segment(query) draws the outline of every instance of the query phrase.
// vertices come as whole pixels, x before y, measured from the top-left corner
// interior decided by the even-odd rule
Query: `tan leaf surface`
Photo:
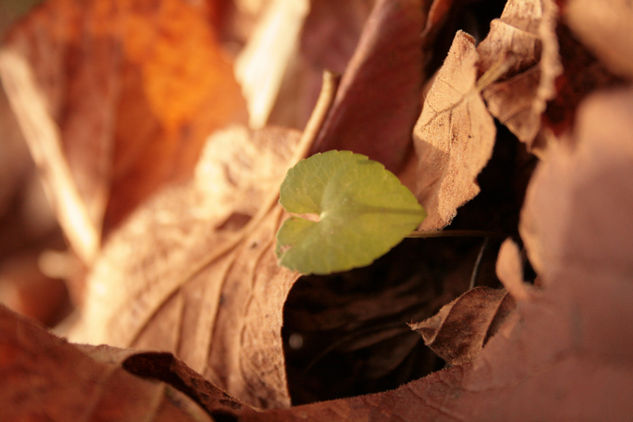
[[[165,182],[181,179],[189,175],[207,135],[242,113],[242,102],[238,86],[233,80],[231,64],[220,50],[215,32],[207,19],[214,13],[201,4],[197,6],[176,0],[151,1],[69,0],[51,0],[38,8],[13,30],[3,47],[0,62],[0,73],[33,154],[44,175],[60,221],[72,245],[85,260],[91,261],[99,247],[102,228],[107,232],[121,221],[133,208]]]
[[[523,210],[520,231],[535,269],[548,281],[554,280],[558,272],[574,268],[578,271],[588,271],[592,274],[604,267],[609,267],[609,271],[624,274],[631,270],[630,254],[633,249],[633,237],[625,235],[633,229],[628,211],[633,207],[633,185],[627,182],[630,170],[633,166],[633,124],[629,114],[633,107],[633,92],[630,88],[616,91],[610,94],[605,93],[597,94],[584,102],[578,112],[578,123],[573,131],[577,147],[573,150],[568,146],[553,147],[549,154],[555,155],[550,164],[542,167],[537,175],[539,179],[547,180],[564,175],[557,183],[558,189],[528,189],[526,203]],[[558,218],[565,218],[565,226],[560,228]],[[573,245],[574,249],[570,251],[568,245]],[[548,203],[548,207],[538,207]]]
[[[142,207],[111,237],[88,279],[86,301],[80,323],[71,334],[73,341],[171,351],[194,369],[234,396],[256,406],[287,406],[289,401],[285,377],[280,333],[284,300],[297,275],[278,266],[273,250],[275,233],[281,220],[281,207],[272,206],[286,170],[295,159],[299,136],[297,132],[279,129],[266,129],[253,133],[237,128],[219,133],[210,139],[196,169],[196,178],[187,183],[166,189]]]
[[[43,329],[0,306],[0,371],[3,381],[0,391],[0,421],[62,421],[83,420],[106,421],[209,421],[213,420],[196,403],[173,388],[164,384],[147,381],[134,376],[122,368],[116,360],[117,351],[102,348],[99,352],[103,359],[96,359],[48,333]]]
[[[449,365],[458,365],[471,361],[476,358],[490,337],[495,334],[498,328],[514,309],[515,302],[504,289],[493,289],[481,286],[473,288],[451,302],[443,306],[437,314],[432,317],[422,321],[409,324],[410,328],[418,332],[422,337],[426,345],[430,347],[436,354],[444,359]]]
[[[344,73],[332,108],[315,142],[312,152],[336,149],[350,150],[367,155],[371,158],[381,162],[392,171],[398,171],[404,163],[410,148],[411,130],[419,110],[419,96],[422,85],[423,65],[421,38],[425,18],[421,0],[378,0],[364,28],[355,52]]]
[[[422,111],[413,131],[415,151],[418,158],[417,185],[414,192],[427,212],[427,216],[419,228],[426,230],[439,229],[449,224],[456,213],[457,208],[475,196],[479,191],[476,181],[476,177],[491,156],[495,137],[494,123],[475,87],[477,72],[478,55],[472,37],[461,31],[456,35],[446,60],[438,72],[425,100]]]
[[[563,10],[563,18],[573,31],[590,50],[604,62],[613,72],[629,78],[633,78],[633,34],[630,27],[633,20],[633,7],[628,0],[611,0],[601,2],[600,7],[595,7],[595,3],[587,0],[570,0],[565,3]]]
[[[500,18],[492,21],[488,36],[478,45],[477,49],[481,57],[480,68],[483,72],[498,66],[505,67],[501,81],[494,83],[485,89],[482,94],[491,113],[510,129],[521,141],[531,147],[541,126],[541,115],[545,109],[547,101],[555,95],[554,82],[561,70],[558,55],[558,46],[555,33],[557,18],[557,9],[552,0],[531,0],[527,1],[509,0]]]
[[[633,212],[632,191],[633,157],[629,111],[633,100],[633,92],[629,89],[593,97],[582,107],[576,133],[576,149],[560,146],[549,152],[531,183],[522,218],[522,231],[530,257],[535,257],[544,288],[524,299],[519,299],[511,330],[502,329],[492,338],[473,362],[443,370],[389,392],[320,403],[244,417],[242,421],[269,420],[284,421],[302,418],[317,420],[445,420],[449,421],[564,420],[619,420],[628,418],[633,412],[630,393],[633,389],[633,311],[631,305],[633,298],[633,227],[630,216]]]

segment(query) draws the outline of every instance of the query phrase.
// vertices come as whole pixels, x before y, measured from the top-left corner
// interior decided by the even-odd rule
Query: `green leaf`
[[[425,217],[425,212],[411,192],[390,172],[380,163],[370,160],[366,156],[348,151],[328,151],[303,160],[289,170],[280,188],[280,203],[286,210],[295,215],[285,221],[277,234],[276,254],[281,265],[305,274],[328,274],[368,265],[376,259],[387,252],[415,229]]]

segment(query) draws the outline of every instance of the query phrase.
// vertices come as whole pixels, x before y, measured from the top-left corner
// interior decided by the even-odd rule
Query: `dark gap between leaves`
[[[368,267],[328,276],[305,276],[298,281],[290,292],[284,307],[284,325],[282,331],[288,383],[293,405],[383,391],[392,389],[442,368],[445,363],[424,345],[419,335],[408,328],[407,322],[420,321],[433,315],[444,305],[467,290],[475,261],[484,239],[474,238],[438,238],[434,239],[407,239]],[[508,237],[518,240],[518,223],[525,190],[536,161],[508,130],[498,125],[497,141],[492,158],[477,180],[482,189],[478,196],[460,209],[449,229],[479,229],[507,233]],[[494,287],[501,287],[494,270],[501,239],[490,239],[489,246],[484,252],[476,284]]]

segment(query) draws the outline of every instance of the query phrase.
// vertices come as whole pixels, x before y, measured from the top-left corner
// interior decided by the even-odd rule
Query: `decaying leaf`
[[[426,97],[421,114],[415,126],[413,134],[416,154],[418,159],[417,186],[414,191],[420,202],[428,213],[420,228],[424,230],[440,229],[449,224],[456,213],[457,208],[475,196],[479,191],[476,181],[476,177],[491,156],[495,138],[495,129],[493,121],[475,87],[477,72],[478,55],[472,37],[461,31],[456,35],[446,59]]]
[[[80,256],[90,263],[100,245],[102,228],[107,232],[114,227],[141,201],[167,181],[181,180],[190,174],[205,139],[209,133],[242,114],[242,102],[230,63],[220,50],[215,32],[210,24],[205,6],[175,0],[114,2],[107,0],[79,1],[51,0],[35,10],[12,32],[3,47],[0,62],[0,74],[37,164],[41,168],[60,221],[72,245]]]
[[[71,334],[73,341],[170,351],[208,379],[234,396],[259,407],[287,406],[289,402],[284,370],[281,331],[283,302],[297,274],[279,267],[273,251],[275,234],[281,221],[281,208],[272,206],[276,201],[278,190],[286,170],[295,159],[299,136],[296,132],[279,129],[267,129],[252,133],[242,129],[234,129],[215,136],[210,140],[196,171],[196,180],[167,189],[135,212],[125,224],[110,237],[87,282],[87,295],[80,323]]]
[[[436,315],[423,321],[410,324],[410,328],[418,332],[430,348],[450,365],[458,365],[471,361],[477,357],[491,336],[495,334],[499,327],[515,307],[515,302],[504,289],[493,289],[485,287],[475,287],[443,307]]]
[[[11,388],[0,388],[0,419],[4,421],[41,421],[98,420],[137,421],[141,420],[156,421],[212,421],[209,415],[192,400],[170,386],[141,379],[132,375],[121,367],[116,357],[121,352],[103,346],[96,352],[102,356],[98,359],[77,349],[63,340],[56,338],[31,322],[20,317],[0,305],[0,373],[4,384]]]
[[[591,51],[605,63],[612,72],[629,78],[633,78],[633,33],[630,29],[630,24],[633,20],[633,8],[627,0],[616,0],[604,1],[596,8],[593,2],[585,0],[568,0],[563,7],[563,18],[574,32]]]
[[[312,152],[321,152],[333,149],[355,151],[382,163],[391,171],[397,172],[403,164],[410,149],[412,127],[419,111],[419,96],[422,85],[423,65],[420,35],[424,24],[424,17],[421,0],[378,0],[367,21],[355,52],[344,73],[332,108],[315,142]]]
[[[484,89],[482,94],[492,115],[496,117],[504,124],[523,142],[531,148],[540,128],[541,115],[545,109],[547,101],[555,95],[554,81],[561,71],[558,55],[558,47],[555,31],[557,20],[557,8],[552,0],[509,0],[500,18],[492,21],[489,35],[478,45],[477,50],[481,57],[479,66],[482,72],[498,67],[503,68],[502,80],[494,83]]]

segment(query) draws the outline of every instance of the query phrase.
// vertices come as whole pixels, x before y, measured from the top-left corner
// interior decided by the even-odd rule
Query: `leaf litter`
[[[451,13],[464,5],[437,1],[397,3],[409,9],[422,38],[414,39],[395,7],[376,1],[351,56],[350,42],[338,64],[349,60],[334,106],[319,109],[327,124],[310,123],[301,143],[297,131],[268,127],[255,131],[240,126],[218,131],[228,120],[205,130],[176,184],[157,182],[154,196],[138,195],[138,203],[111,220],[90,217],[95,232],[110,230],[102,249],[96,250],[70,339],[142,349],[146,352],[82,348],[60,341],[3,309],[2,373],[34,374],[0,390],[3,409],[18,417],[37,414],[66,415],[77,409],[100,416],[114,399],[125,413],[152,410],[155,420],[178,420],[186,415],[243,420],[296,420],[403,419],[476,420],[617,418],[632,412],[626,392],[631,390],[630,279],[630,172],[632,167],[630,133],[631,97],[626,42],[614,39],[607,13],[594,21],[581,1],[553,2],[508,2],[499,20],[492,21],[489,37],[450,33],[454,46],[434,78],[428,60],[446,54],[432,42],[448,30]],[[482,266],[473,265],[482,241],[474,239],[409,240],[368,268],[331,276],[305,277],[279,267],[273,252],[274,234],[286,215],[274,201],[284,172],[314,144],[314,149],[340,147],[370,154],[395,170],[407,186],[430,184],[422,201],[436,221],[430,228],[489,230],[491,236],[506,235],[513,239],[482,249]],[[5,54],[1,74],[13,106],[28,129],[30,111],[20,103],[24,91],[34,93],[41,105],[69,94],[63,84],[54,91],[33,80],[17,79]],[[102,397],[91,410],[72,403],[70,389],[99,380],[103,371],[114,376],[99,384]],[[55,112],[45,120],[62,159],[52,164],[63,171],[74,159],[63,147],[69,138]],[[409,46],[390,64],[380,46],[381,33]],[[14,395],[29,389],[38,378],[55,389],[37,391],[23,407],[15,406]],[[296,83],[305,93],[314,89],[314,72],[310,78],[282,78],[279,93]],[[62,381],[51,371],[62,354],[81,364],[58,367],[65,377],[72,375],[77,383]],[[468,141],[474,127],[485,124],[492,131],[475,150]],[[432,179],[426,176],[439,162],[431,158],[437,145],[447,145],[448,156]],[[90,195],[103,195],[102,179],[77,200],[78,207],[94,206]],[[405,323],[425,320],[422,332],[447,368]],[[274,122],[297,127],[307,114],[276,114]],[[277,97],[288,110],[311,101],[286,95]],[[116,396],[119,377],[137,393]],[[73,2],[52,1],[32,17]],[[398,58],[421,60],[410,67],[393,66]],[[402,113],[388,107],[401,91]],[[177,115],[186,121],[201,111],[195,107]],[[71,171],[61,186],[82,184]],[[79,61],[76,72],[89,76],[91,66]],[[64,227],[77,253],[82,253],[68,225]],[[536,160],[519,141],[541,158],[534,176],[531,170]],[[459,46],[469,60],[452,59]],[[518,223],[518,212],[528,180],[529,187]],[[166,128],[177,117],[161,113]],[[136,183],[128,175],[122,178],[134,192]],[[447,119],[442,129],[427,123]],[[486,73],[505,62],[504,72]],[[46,357],[29,361],[27,351]],[[3,45],[14,49],[15,34]],[[82,119],[71,106],[69,119]],[[294,406],[326,398],[338,400]],[[609,2],[609,13],[617,9],[619,2]],[[469,278],[482,286],[469,290]],[[149,384],[138,376],[163,381]],[[176,6],[164,0],[163,11]],[[202,30],[212,39],[215,28]],[[448,110],[435,106],[445,100]]]

